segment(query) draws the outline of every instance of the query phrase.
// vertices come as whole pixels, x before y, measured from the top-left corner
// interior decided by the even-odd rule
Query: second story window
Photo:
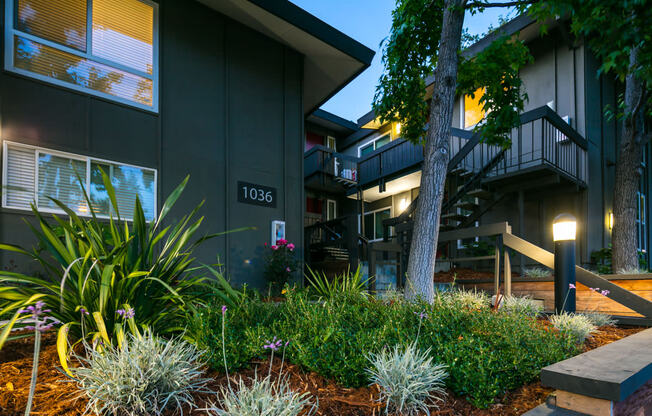
[[[484,93],[484,88],[480,88],[472,95],[465,95],[462,101],[463,109],[462,107],[463,127],[464,129],[468,129],[472,128],[483,120],[485,116],[485,112],[480,101],[480,99]]]
[[[358,147],[359,157],[363,157],[369,154],[383,146],[391,142],[391,136],[389,132],[377,138],[370,142]]]
[[[55,84],[149,110],[158,111],[157,95],[158,70],[157,61],[157,6],[147,0],[6,0],[5,66],[7,70]]]

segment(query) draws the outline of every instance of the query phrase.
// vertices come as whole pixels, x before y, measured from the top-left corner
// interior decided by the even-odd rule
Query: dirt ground
[[[318,415],[329,416],[374,416],[384,414],[384,409],[377,403],[378,391],[376,386],[357,388],[344,388],[314,373],[302,371],[299,367],[286,363],[282,373],[289,375],[291,385],[295,390],[308,391],[320,401]],[[87,402],[77,389],[75,384],[59,370],[54,334],[46,334],[39,364],[39,370],[33,414],[44,416],[63,415],[67,416],[82,415],[86,408]],[[18,416],[23,414],[28,395],[32,364],[33,347],[31,338],[9,342],[0,353],[0,414],[4,416]],[[539,381],[509,392],[497,400],[489,409],[481,410],[474,407],[463,398],[457,397],[450,392],[445,402],[431,411],[431,415],[475,415],[484,416],[495,415],[504,416],[519,415],[544,402],[552,390],[541,386]],[[584,344],[586,351],[646,329],[638,327],[621,328],[604,327]],[[252,362],[250,368],[230,376],[234,378],[253,376],[257,367],[259,373],[265,373],[270,365],[266,362]],[[208,376],[214,380],[209,387],[216,391],[227,383],[224,376],[209,372]],[[206,408],[209,402],[217,400],[215,395],[197,395],[196,402],[199,408]],[[277,373],[280,366],[280,360],[275,359],[272,372]],[[196,411],[183,413],[198,415],[206,412]]]

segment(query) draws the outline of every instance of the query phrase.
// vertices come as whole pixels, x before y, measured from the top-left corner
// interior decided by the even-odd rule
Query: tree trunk
[[[645,102],[644,89],[644,84],[635,74],[631,73],[626,77],[625,90],[625,107],[626,115],[623,122],[623,127],[616,167],[614,191],[614,219],[612,239],[612,266],[613,272],[617,273],[623,270],[638,268],[637,233],[636,221],[637,213],[637,193],[642,172],[643,137],[644,130],[643,115],[643,110]],[[638,48],[634,48],[630,53],[630,69],[634,69],[638,64]]]
[[[406,297],[410,299],[420,298],[430,303],[434,301],[434,285],[433,281],[442,202],[449,158],[449,144],[457,80],[458,64],[458,54],[461,44],[461,37],[464,19],[463,0],[451,0],[446,3],[443,19],[437,64],[434,73],[434,88],[430,108],[429,126],[426,138],[424,160],[421,173],[421,179],[407,272]]]

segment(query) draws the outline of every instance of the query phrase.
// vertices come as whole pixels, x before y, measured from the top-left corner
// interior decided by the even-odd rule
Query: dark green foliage
[[[347,386],[361,386],[369,383],[365,370],[369,365],[367,354],[381,351],[384,346],[405,345],[415,340],[419,324],[419,313],[424,311],[429,315],[423,321],[418,342],[421,349],[431,348],[436,362],[447,364],[450,375],[447,385],[457,394],[467,395],[472,403],[480,407],[487,407],[497,395],[537,378],[542,367],[568,357],[576,352],[576,346],[569,338],[547,330],[533,319],[515,314],[496,313],[488,309],[482,310],[472,309],[455,302],[436,300],[434,305],[412,304],[401,302],[386,303],[361,296],[339,296],[320,302],[310,302],[306,293],[289,291],[286,302],[275,305],[252,298],[229,310],[227,314],[226,335],[227,360],[232,371],[254,358],[267,356],[262,344],[275,336],[291,341],[287,351],[287,359],[307,370],[314,371]],[[213,351],[208,363],[217,370],[223,369],[220,305],[214,305],[202,311],[194,336],[202,348]]]
[[[376,114],[383,121],[401,121],[401,136],[415,142],[422,140],[429,113],[429,104],[426,100],[425,78],[433,74],[437,61],[443,15],[446,2],[442,0],[399,0],[392,14],[393,22],[390,36],[386,41],[382,59],[385,69],[375,93],[373,107]],[[532,59],[528,50],[522,42],[504,36],[499,38],[474,57],[459,57],[457,94],[472,94],[479,88],[486,88],[481,102],[487,115],[485,122],[477,126],[476,130],[482,132],[485,142],[507,146],[509,142],[505,134],[513,127],[519,124],[518,114],[522,109],[527,96],[520,93],[521,82],[518,70]],[[483,11],[475,5],[466,7],[473,13]],[[524,4],[516,6],[521,10],[525,8]]]
[[[596,265],[598,273],[603,274],[611,274],[615,272],[612,269],[612,248],[611,243],[608,247],[602,248],[598,250],[591,252],[591,263]],[[638,255],[639,261],[639,268],[643,270],[647,269],[647,262],[646,258],[645,253],[639,251]]]
[[[287,284],[293,273],[297,271],[299,262],[296,258],[295,248],[294,244],[289,242],[285,238],[277,241],[274,245],[268,246],[265,243],[265,269],[264,274],[269,283],[270,287],[276,294],[280,292],[283,287]]]

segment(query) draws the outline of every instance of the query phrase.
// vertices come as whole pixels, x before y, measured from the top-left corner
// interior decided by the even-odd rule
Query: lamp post
[[[576,218],[569,214],[560,214],[553,220],[554,260],[554,288],[555,312],[559,313],[563,311],[568,312],[575,312],[576,306],[576,301],[575,290],[570,288],[576,285],[575,258]]]

